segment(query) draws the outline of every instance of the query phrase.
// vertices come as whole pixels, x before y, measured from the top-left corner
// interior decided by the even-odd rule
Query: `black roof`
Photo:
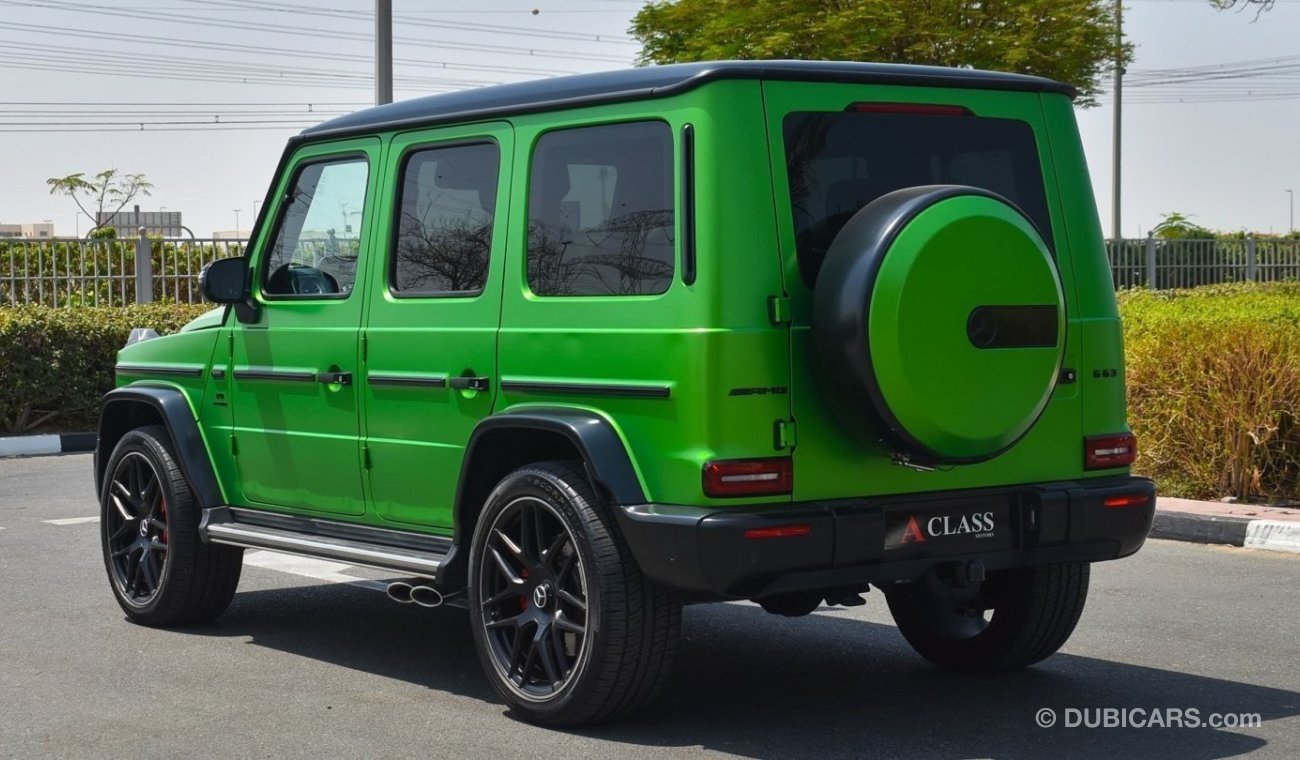
[[[1073,86],[1045,78],[998,72],[913,65],[846,62],[788,61],[722,61],[664,65],[569,76],[476,88],[417,98],[366,109],[323,122],[302,132],[302,137],[321,137],[581,106],[671,96],[719,79],[748,79],[843,82],[1049,92],[1076,96]]]

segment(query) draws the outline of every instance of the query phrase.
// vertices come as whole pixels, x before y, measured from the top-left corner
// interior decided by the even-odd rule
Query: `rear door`
[[[814,288],[821,261],[842,225],[861,208],[887,192],[920,185],[953,184],[985,188],[1010,199],[1037,225],[1053,254],[1065,293],[1067,320],[1075,313],[1076,294],[1067,237],[1055,187],[1052,159],[1039,94],[1030,92],[999,92],[923,87],[767,82],[763,85],[785,279],[791,302],[792,411],[799,428],[796,456],[796,500],[951,489],[1078,477],[1081,473],[1081,413],[1076,384],[1059,385],[1035,427],[1009,451],[987,462],[928,472],[910,471],[891,464],[887,448],[851,437],[837,421],[814,383],[810,325]],[[1079,324],[1067,324],[1065,367],[1078,367],[1081,348]],[[953,378],[951,382],[996,382],[996,378]]]
[[[365,399],[368,476],[374,510],[383,519],[396,523],[451,529],[454,497],[465,446],[477,422],[490,413],[498,384],[496,359],[512,147],[511,125],[498,123],[411,132],[395,136],[389,146],[384,194],[392,211],[379,223],[379,255],[373,260],[365,337],[365,376],[359,387]]]

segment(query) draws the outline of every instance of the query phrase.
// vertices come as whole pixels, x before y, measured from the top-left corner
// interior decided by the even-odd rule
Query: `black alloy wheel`
[[[523,496],[509,503],[496,517],[488,535],[487,550],[480,558],[481,610],[494,664],[500,674],[524,699],[547,698],[564,689],[578,667],[588,635],[588,603],[583,565],[573,536],[554,509],[543,500]]]
[[[669,672],[680,629],[681,602],[677,594],[642,574],[618,527],[613,510],[596,493],[581,462],[546,462],[523,466],[505,476],[487,498],[476,522],[470,548],[468,602],[473,635],[480,662],[493,687],[516,715],[530,722],[551,726],[575,726],[614,720],[638,709],[658,694]]]
[[[161,626],[206,622],[224,611],[233,597],[240,577],[243,549],[206,543],[200,536],[201,509],[177,459],[168,431],[163,426],[146,426],[127,431],[117,443],[105,467],[100,496],[101,540],[104,562],[112,592],[129,619],[142,625]]]
[[[118,461],[109,481],[107,497],[112,507],[105,512],[105,522],[111,578],[123,599],[129,604],[145,606],[157,595],[168,559],[168,545],[167,504],[160,477],[152,463],[141,452],[129,452]]]

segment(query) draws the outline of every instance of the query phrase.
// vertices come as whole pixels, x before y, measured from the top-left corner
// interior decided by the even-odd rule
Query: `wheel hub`
[[[539,584],[533,589],[532,598],[534,605],[539,609],[546,609],[553,596],[549,583],[544,582]]]

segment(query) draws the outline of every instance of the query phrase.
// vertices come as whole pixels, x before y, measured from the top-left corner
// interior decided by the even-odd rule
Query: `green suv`
[[[223,305],[174,335],[132,343],[118,354],[118,387],[105,397],[95,462],[105,563],[115,596],[132,621],[161,626],[211,620],[231,603],[247,546],[388,570],[397,601],[467,607],[483,670],[512,710],[531,722],[565,726],[614,719],[649,701],[669,672],[684,603],[752,599],[774,615],[803,616],[823,605],[858,605],[872,585],[882,591],[903,636],[927,660],[960,671],[1003,671],[1039,662],[1066,642],[1085,604],[1090,563],[1134,554],[1147,536],[1156,500],[1152,482],[1128,474],[1136,444],[1126,424],[1120,324],[1068,86],[1039,78],[965,70],[851,63],[729,62],[654,67],[483,88],[385,105],[328,121],[289,140],[244,257],[215,262],[203,273],[204,296]]]

